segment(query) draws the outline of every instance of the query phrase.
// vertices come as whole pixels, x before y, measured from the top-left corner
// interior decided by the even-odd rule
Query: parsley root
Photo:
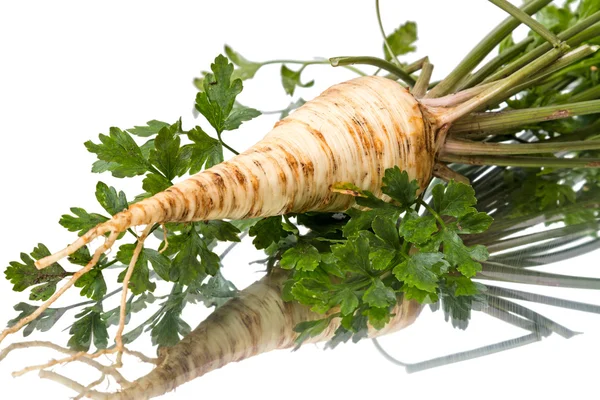
[[[432,127],[435,122],[424,118],[418,101],[403,87],[393,80],[380,77],[361,77],[334,86],[281,121],[256,145],[231,159],[195,175],[148,199],[142,200],[86,233],[71,245],[59,252],[36,262],[38,268],[44,268],[73,253],[92,240],[109,232],[122,232],[133,226],[157,223],[264,217],[291,213],[344,211],[351,206],[353,198],[331,192],[331,185],[340,182],[353,182],[361,188],[379,194],[384,171],[394,166],[398,166],[409,173],[409,177],[418,181],[422,190],[426,187],[431,177],[437,145],[436,132]]]
[[[455,327],[466,329],[472,311],[479,311],[528,331],[526,336],[454,355],[408,364],[393,360],[411,372],[477,357],[539,341],[553,333],[569,339],[577,333],[511,300],[515,299],[599,314],[600,306],[491,285],[493,281],[599,290],[599,278],[562,275],[532,269],[600,248],[600,189],[595,168],[600,168],[600,93],[597,89],[600,9],[586,0],[575,10],[571,1],[559,10],[561,26],[547,26],[554,18],[535,20],[530,16],[547,6],[545,12],[554,13],[550,0],[530,0],[518,9],[505,0],[490,0],[511,15],[480,42],[448,76],[433,83],[433,56],[407,64],[397,58],[415,49],[416,24],[408,21],[387,37],[376,0],[377,17],[384,40],[384,57],[347,56],[307,61],[291,60],[249,61],[228,47],[196,81],[195,110],[206,119],[197,123],[212,127],[212,137],[200,125],[185,129],[181,119],[171,124],[155,120],[126,130],[114,128],[84,146],[97,157],[92,172],[110,172],[114,178],[140,177],[143,191],[133,198],[99,181],[94,195],[106,213],[94,213],[75,207],[58,222],[80,238],[54,254],[43,243],[11,263],[4,273],[16,292],[31,288],[30,299],[42,305],[16,304],[19,314],[0,335],[0,341],[23,328],[23,335],[50,329],[69,309],[83,307],[69,328],[68,350],[38,340],[30,344],[64,352],[68,357],[24,368],[16,376],[40,369],[40,376],[65,384],[84,396],[100,399],[141,399],[159,396],[216,368],[272,350],[327,340],[327,346],[381,336],[412,324],[427,303]],[[308,103],[299,98],[280,111],[281,119],[260,142],[240,153],[223,141],[226,134],[262,113],[238,102],[243,83],[267,64],[281,64],[282,86],[288,95],[313,84],[302,75],[308,66],[343,67],[362,76],[333,85]],[[265,252],[266,277],[240,291],[220,273],[223,259],[232,247],[217,255],[219,242],[238,242],[249,234],[256,248]],[[86,386],[48,369],[62,363],[81,361],[103,374]],[[131,382],[121,375],[123,353],[157,365],[149,374]],[[184,321],[183,308],[199,302],[216,310],[194,330]],[[125,347],[148,331],[159,357],[153,360]],[[65,307],[55,301],[74,285],[87,300]],[[514,44],[511,32],[522,22],[532,30],[525,40]],[[95,389],[107,376],[121,387],[112,394]],[[141,321],[130,318],[156,301],[161,304]],[[117,269],[119,288],[109,292],[106,279]],[[120,304],[105,311],[106,299],[119,293]],[[110,367],[100,363],[100,356],[113,354],[116,360]],[[498,56],[474,70],[498,46]],[[354,65],[378,68],[371,77]],[[72,272],[60,265],[64,258],[78,268]],[[20,343],[0,353],[0,359],[13,349],[28,346]],[[236,155],[225,161],[223,148]],[[89,244],[105,241],[93,250]]]

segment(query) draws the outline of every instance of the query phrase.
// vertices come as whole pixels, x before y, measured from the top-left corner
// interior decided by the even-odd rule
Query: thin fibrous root
[[[125,326],[126,317],[127,313],[126,312],[128,285],[138,259],[143,247],[144,242],[151,231],[153,224],[148,224],[139,237],[123,281],[123,288],[121,296],[120,316],[119,325],[115,338],[117,354],[116,364],[117,368],[122,366],[122,355],[124,347],[122,337]]]
[[[104,381],[106,377],[105,374],[101,374],[101,376],[96,380],[85,386],[85,390],[81,393],[79,393],[75,398],[74,396],[73,400],[79,400],[88,394],[91,390],[92,389],[100,384]]]
[[[79,383],[60,374],[51,371],[41,370],[39,373],[39,377],[43,379],[48,379],[59,383],[77,392],[82,396],[91,397],[92,399],[103,400],[108,399],[110,394],[96,391],[84,386]]]
[[[14,350],[35,347],[44,347],[66,354],[74,355],[79,353],[77,351],[62,347],[51,342],[43,341],[30,341],[26,342],[13,343],[0,352],[0,362]],[[96,369],[104,375],[109,375],[113,377],[117,383],[123,387],[128,387],[131,383],[126,379],[113,367],[104,365],[84,354],[76,360]],[[13,376],[19,376],[29,371],[20,371],[13,373]]]
[[[5,329],[0,335],[0,343],[8,335],[17,332],[24,326],[34,320],[46,310],[68,289],[83,275],[91,270],[96,264],[104,252],[112,246],[118,237],[119,232],[112,232],[102,245],[96,250],[92,258],[86,266],[73,274],[71,278],[43,304],[31,314],[23,318],[11,327]]]
[[[118,378],[112,371],[116,372],[116,365],[112,366],[106,366],[93,360],[103,355],[118,353],[124,353],[135,356],[145,363],[158,364],[158,359],[148,357],[138,352],[128,350],[123,346],[119,351],[119,347],[114,347],[100,350],[94,353],[88,353],[83,351],[77,352],[57,346],[57,350],[72,355],[61,359],[53,359],[46,363],[27,367],[18,371],[12,373],[13,377],[17,377],[29,372],[37,370],[42,370],[60,364],[64,364],[76,361],[80,361],[92,366],[104,373],[109,374],[114,377],[119,383],[124,382],[126,386],[130,383],[117,372]]]
[[[161,227],[163,231],[164,247],[158,251],[162,254],[165,250],[166,251],[169,245],[168,238],[168,232],[166,227],[164,224],[160,224]]]

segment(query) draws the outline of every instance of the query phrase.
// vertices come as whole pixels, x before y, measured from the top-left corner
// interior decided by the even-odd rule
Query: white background
[[[0,268],[42,242],[55,251],[76,237],[58,225],[58,218],[74,205],[101,213],[94,197],[95,184],[100,179],[133,195],[141,191],[138,179],[129,184],[106,175],[94,175],[89,170],[95,158],[81,145],[112,126],[127,128],[155,119],[173,122],[181,116],[186,129],[203,120],[194,121],[192,110],[195,90],[191,82],[228,43],[251,60],[381,54],[381,42],[372,1],[279,1],[256,0],[250,1],[99,2],[53,1],[1,2],[0,7],[0,168],[2,180],[0,206],[4,211],[0,250]],[[584,334],[567,341],[554,335],[540,343],[481,359],[411,375],[383,359],[368,341],[327,352],[312,344],[295,353],[278,351],[220,369],[181,387],[164,398],[235,398],[260,396],[262,400],[343,397],[351,399],[387,397],[398,398],[492,399],[536,397],[557,398],[597,397],[597,363],[600,356],[600,316],[531,305],[531,307]],[[445,1],[441,0],[405,1],[384,0],[381,5],[387,32],[406,20],[417,20],[419,28],[418,52],[410,60],[428,54],[436,67],[434,78],[443,77],[504,15],[491,4],[481,0]],[[417,361],[519,336],[526,333],[478,314],[467,332],[457,331],[443,321],[443,315],[425,310],[413,327],[381,341],[393,354],[404,361]],[[0,364],[0,397],[63,399],[74,394],[56,383],[40,380],[34,372],[14,380],[9,372],[59,356],[51,352],[31,350],[13,354]],[[278,65],[261,69],[254,81],[247,82],[240,102],[264,110],[284,108],[289,102],[279,82]],[[226,259],[224,273],[241,288],[260,277],[260,266],[247,263],[263,256],[245,243]],[[244,149],[264,135],[277,118],[266,115],[225,136],[235,148]],[[353,77],[350,72],[316,65],[307,69],[306,77],[317,78],[315,88],[298,91],[305,98],[312,98],[332,83]],[[27,301],[28,293],[13,294],[10,283],[1,279],[0,325],[16,315],[11,306],[20,301]],[[546,270],[599,277],[596,254]],[[534,291],[598,303],[598,292],[529,288]],[[29,336],[66,345],[68,334],[60,331],[73,320],[70,312],[50,333]],[[54,370],[88,383],[97,377],[79,364]],[[189,307],[185,315],[192,327],[207,313],[200,308]],[[135,360],[127,359],[126,376],[141,374],[142,366]],[[78,302],[78,293],[72,290],[60,304]],[[9,337],[1,346],[23,339],[20,333]]]

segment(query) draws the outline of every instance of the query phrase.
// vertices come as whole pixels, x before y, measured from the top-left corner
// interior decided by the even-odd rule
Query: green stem
[[[334,57],[329,60],[333,67],[357,64],[363,64],[375,66],[383,69],[393,74],[412,87],[416,83],[414,79],[400,67],[395,65],[380,58],[367,56],[351,57],[341,56],[343,57]]]
[[[598,34],[593,29],[586,31],[589,28],[600,20],[600,11],[595,13],[583,20],[578,22],[573,26],[558,34],[558,38],[563,41],[567,40],[568,46],[576,46],[588,39],[590,34],[594,37]],[[510,75],[522,67],[530,63],[552,49],[552,44],[545,42],[534,49],[528,52],[502,69],[489,76],[482,82],[489,82],[497,80]],[[584,35],[577,35],[586,30]]]
[[[555,47],[559,47],[561,44],[561,40],[544,26],[529,15],[505,0],[487,0],[505,11],[523,23],[530,27],[533,31],[537,33]]]
[[[578,93],[572,96],[569,100],[571,102],[579,102],[592,100],[596,99],[600,97],[600,84],[599,86],[598,84],[588,89]]]
[[[224,147],[236,155],[237,155],[239,154],[240,153],[228,145],[223,141],[221,137],[221,133],[217,131],[218,139],[223,147]]]
[[[444,221],[440,215],[428,204],[421,198],[417,199],[417,204],[424,206],[426,210],[434,216],[434,217],[440,225],[443,230],[446,226]]]
[[[418,98],[422,98],[426,93],[430,81],[434,66],[427,61],[423,65],[421,73],[418,78],[414,86],[411,91],[414,97]]]
[[[275,60],[271,60],[261,63],[261,66],[272,64],[299,64],[303,67],[310,65],[330,65],[329,60],[314,60],[308,61],[289,59],[277,59]],[[343,67],[361,76],[367,76],[367,74],[359,69],[351,66],[345,66]]]
[[[452,91],[498,44],[520,24],[520,21],[512,17],[509,17],[501,23],[493,30],[474,48],[470,52],[448,76],[427,94],[428,98],[440,97],[445,95]],[[529,15],[533,14],[551,2],[553,0],[534,0],[528,2],[522,7],[522,11]]]
[[[380,11],[379,0],[375,0],[375,4],[377,19],[381,34],[383,38],[384,44],[390,56],[390,58],[393,58],[396,63],[397,66],[401,65],[400,61],[398,59],[394,53],[387,39],[387,37],[384,30],[381,18]]]
[[[553,62],[561,56],[565,50],[562,48],[556,48],[547,53],[527,66],[516,72],[512,75],[499,81],[494,85],[477,96],[457,106],[452,108],[440,115],[440,125],[448,124],[453,122],[485,104],[492,103],[494,99],[505,94],[507,91],[521,83],[527,78],[536,74],[540,69],[544,68]]]
[[[535,108],[473,114],[454,124],[451,129],[451,133],[467,132],[488,133],[493,134],[494,131],[501,131],[513,128],[517,128],[529,124],[533,124],[546,121],[571,117],[576,116],[600,113],[600,100],[593,100],[589,101],[561,105],[557,105]]]
[[[564,142],[515,144],[492,143],[471,141],[456,139],[447,139],[442,150],[442,154],[467,155],[512,155],[529,154],[552,153],[567,151],[600,150],[600,140],[592,141],[582,141]]]
[[[508,62],[523,51],[535,39],[532,37],[527,37],[527,38],[507,49],[491,60],[461,84],[458,90],[463,90],[474,86],[480,83],[488,76],[497,71],[500,67]]]
[[[570,65],[574,64],[598,51],[598,46],[592,46],[584,45],[566,54],[550,65],[526,81],[509,90],[501,96],[496,97],[493,104],[489,103],[485,106],[490,106],[501,103],[515,94],[520,92],[528,88],[535,86],[539,83],[550,81],[552,87],[562,82],[562,77],[570,71],[570,68],[565,68]],[[581,63],[572,67],[581,68],[585,68],[585,66],[581,66]],[[560,79],[557,83],[556,79]]]
[[[543,167],[550,168],[600,168],[600,159],[584,158],[564,158],[542,157],[521,157],[499,156],[470,156],[447,154],[439,156],[439,160],[446,162],[453,163],[476,165],[484,165],[507,166],[529,168],[539,168]]]

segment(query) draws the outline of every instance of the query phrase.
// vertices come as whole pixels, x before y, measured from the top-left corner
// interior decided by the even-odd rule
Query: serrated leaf
[[[367,311],[368,320],[370,325],[374,328],[378,330],[384,328],[386,324],[390,321],[391,315],[387,307],[386,308],[370,307]]]
[[[12,283],[14,291],[22,291],[31,286],[37,286],[32,289],[30,300],[47,300],[55,292],[57,283],[65,277],[73,274],[66,272],[57,262],[39,271],[35,266],[34,260],[38,260],[51,254],[45,245],[40,243],[32,252],[31,257],[23,252],[20,256],[22,263],[16,261],[10,262],[5,272],[6,279]]]
[[[34,330],[38,330],[42,332],[45,332],[52,328],[67,310],[67,308],[48,308],[39,315],[36,319],[25,325],[23,332],[23,336],[26,337],[30,335]],[[39,307],[22,302],[21,302],[12,307],[16,311],[20,311],[19,315],[15,318],[8,321],[7,323],[7,327],[12,327],[22,319],[32,314]]]
[[[154,291],[156,284],[150,281],[148,265],[148,260],[145,254],[145,249],[142,249],[135,264],[129,283],[129,288],[134,295],[138,295],[147,291]],[[128,267],[130,263],[136,246],[136,244],[125,244],[120,247],[115,258]],[[118,275],[118,282],[122,283],[127,271],[127,267]]]
[[[331,249],[333,255],[338,260],[337,264],[340,270],[354,272],[364,274],[369,270],[371,264],[369,257],[370,249],[368,239],[364,236],[357,236],[347,240],[345,244],[340,244],[332,246]]]
[[[233,108],[232,112],[229,115],[224,123],[223,130],[234,130],[238,128],[243,122],[251,120],[261,115],[261,112],[253,108],[243,106],[238,103],[237,102],[237,106]]]
[[[428,241],[438,230],[436,219],[432,215],[424,216],[419,216],[414,210],[406,213],[401,222],[399,230],[400,234],[409,242],[417,244],[422,244]]]
[[[376,216],[372,223],[372,228],[375,234],[386,242],[387,244],[393,248],[400,249],[400,241],[398,229],[396,227],[396,221],[392,219],[380,215]]]
[[[437,212],[442,215],[452,216],[458,218],[468,214],[476,212],[475,208],[471,207],[476,204],[475,192],[471,186],[463,183],[451,180],[446,187],[444,191],[442,184],[435,186],[432,192],[436,209]]]
[[[458,219],[458,224],[457,226],[459,230],[458,233],[461,234],[471,234],[480,233],[486,231],[489,227],[493,221],[493,218],[484,212],[477,212],[464,215]]]
[[[249,229],[249,235],[254,238],[253,243],[257,249],[265,249],[273,243],[277,242],[284,237],[288,235],[283,228],[280,215],[261,219]]]
[[[103,349],[107,347],[108,341],[108,334],[106,324],[102,317],[102,308],[100,304],[86,308],[80,313],[75,316],[78,320],[72,325],[69,331],[71,337],[68,343],[68,347],[77,351],[89,351],[93,339],[94,346],[98,349]]]
[[[299,323],[293,328],[295,332],[300,333],[296,339],[296,350],[306,339],[317,336],[320,334],[328,327],[331,320],[330,318],[321,319],[312,321],[306,321]]]
[[[374,278],[373,283],[365,292],[362,298],[363,301],[373,307],[385,308],[396,303],[396,296],[394,292],[391,288],[387,286],[378,278]]]
[[[459,271],[466,277],[473,277],[477,272],[481,271],[482,267],[478,261],[484,261],[488,256],[487,250],[481,245],[470,247],[465,246],[462,240],[455,231],[445,230],[442,235],[442,238],[444,247],[443,251],[446,259],[452,266],[456,266]]]
[[[189,146],[180,147],[181,140],[178,134],[180,130],[180,124],[179,122],[171,126],[162,128],[159,132],[154,141],[154,148],[150,150],[148,158],[151,163],[162,173],[166,179],[170,181],[176,177],[181,176],[187,172],[193,151]]]
[[[205,239],[210,240],[240,242],[239,234],[241,233],[240,229],[239,229],[234,225],[232,223],[220,220],[214,220],[210,221],[206,221],[198,223],[197,226]]]
[[[118,178],[138,176],[146,173],[151,166],[147,159],[144,157],[140,148],[129,134],[117,128],[111,127],[108,136],[103,134],[99,134],[100,144],[96,144],[90,141],[84,142],[87,150],[96,154],[99,160],[104,162],[94,166],[93,172],[100,172],[100,170],[110,171],[112,175]]]
[[[172,186],[172,182],[167,179],[162,175],[153,173],[147,174],[142,183],[142,187],[145,191],[151,195],[154,195],[165,190],[171,186]]]
[[[225,122],[232,110],[237,95],[242,91],[243,85],[241,79],[230,80],[234,69],[233,64],[229,63],[226,57],[219,55],[215,59],[211,66],[212,73],[207,73],[203,81],[203,91],[198,93],[196,97],[196,109],[205,117],[219,134],[225,129]]]
[[[314,271],[322,260],[318,250],[313,246],[308,243],[300,242],[295,246],[285,251],[282,256],[280,263],[280,267],[284,269],[296,269],[302,271]]]
[[[297,71],[292,70],[284,64],[282,64],[280,72],[282,80],[282,84],[286,93],[291,96],[293,95],[296,87],[308,88],[314,86],[314,80],[304,83],[301,82],[301,75],[304,69],[304,67]]]
[[[416,194],[419,188],[419,183],[415,180],[410,181],[407,171],[401,171],[398,166],[392,168],[386,169],[383,181],[382,192],[399,202],[402,207],[407,208],[416,201]]]
[[[397,56],[406,54],[415,51],[417,46],[413,46],[417,39],[417,27],[415,22],[407,21],[387,37],[385,37],[393,53]],[[391,60],[392,56],[385,45],[383,47],[386,60]]]
[[[229,46],[226,44],[224,49],[227,56],[237,67],[233,72],[232,77],[233,79],[238,78],[242,80],[245,80],[253,78],[257,71],[263,64],[255,62],[250,61],[245,58],[235,51]]]
[[[80,277],[75,284],[76,287],[82,288],[80,294],[93,300],[101,300],[107,292],[107,286],[101,270],[97,268],[95,268]]]
[[[437,252],[428,253],[420,252],[411,256],[406,260],[394,267],[393,273],[398,280],[403,282],[409,286],[414,287],[427,292],[435,292],[438,285],[439,274],[434,271],[435,266],[442,274],[449,268],[449,264],[444,258],[444,254]]]
[[[181,338],[185,336],[191,332],[191,327],[180,317],[185,303],[185,298],[181,291],[181,287],[179,290],[172,293],[164,304],[163,313],[155,319],[149,327],[151,331],[152,344],[161,347],[168,347],[173,346],[179,342]]]
[[[78,232],[78,236],[81,236],[99,224],[108,220],[108,218],[102,215],[94,213],[89,213],[82,208],[74,207],[69,209],[74,215],[64,214],[59,221],[59,224],[72,232]]]
[[[101,181],[97,183],[95,195],[97,200],[100,204],[110,215],[114,215],[128,207],[128,204],[125,193],[123,191],[117,192],[115,188],[111,186],[110,187]]]
[[[200,171],[204,168],[209,168],[224,161],[223,154],[223,149],[219,141],[211,137],[198,126],[195,127],[195,128],[187,132],[188,138],[193,141],[193,144],[187,145],[192,149],[190,167],[190,174],[194,174]]]
[[[152,120],[147,122],[145,126],[134,126],[134,128],[127,129],[126,131],[137,136],[142,137],[149,137],[157,134],[161,129],[170,125],[169,123],[164,122],[156,120]]]
[[[334,304],[340,304],[340,311],[343,316],[352,314],[359,306],[359,300],[355,293],[351,289],[346,288],[339,292],[338,292],[332,300]]]

